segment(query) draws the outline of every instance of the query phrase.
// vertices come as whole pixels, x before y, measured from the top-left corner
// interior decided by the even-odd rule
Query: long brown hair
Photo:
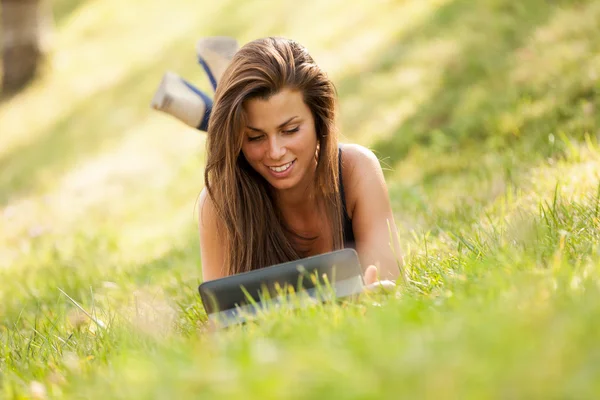
[[[334,249],[342,248],[342,204],[338,186],[338,141],[335,123],[336,109],[336,92],[332,83],[317,65],[304,47],[294,41],[282,38],[270,37],[253,41],[244,46],[236,53],[218,85],[209,122],[207,141],[207,162],[205,170],[205,185],[214,205],[222,226],[221,236],[224,241],[226,269],[230,275],[301,258],[301,254],[287,234],[288,230],[279,211],[274,204],[273,194],[268,182],[249,165],[242,152],[243,129],[246,124],[246,117],[243,107],[244,101],[254,98],[267,99],[285,88],[299,90],[314,119],[318,145],[314,190],[318,198],[323,201],[328,221],[332,228]]]

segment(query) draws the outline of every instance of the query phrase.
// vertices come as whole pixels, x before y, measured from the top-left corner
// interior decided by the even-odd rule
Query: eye
[[[252,136],[254,137],[248,136],[248,141],[251,142],[257,141],[261,139],[264,135],[260,135],[256,136]]]
[[[284,130],[284,133],[288,133],[289,134],[294,133],[299,131],[299,127],[294,128],[289,130]]]

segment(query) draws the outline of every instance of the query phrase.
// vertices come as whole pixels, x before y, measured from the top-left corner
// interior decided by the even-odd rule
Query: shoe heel
[[[154,109],[169,114],[183,122],[189,126],[201,130],[206,131],[208,127],[208,122],[212,106],[212,101],[208,96],[188,82],[173,72],[166,72],[163,77],[153,97],[150,105]]]

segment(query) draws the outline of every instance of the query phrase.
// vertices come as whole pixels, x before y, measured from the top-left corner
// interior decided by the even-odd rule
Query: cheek
[[[315,130],[310,130],[304,139],[304,145],[307,149],[308,150],[313,151],[316,149],[318,142],[317,136]]]
[[[249,163],[252,163],[260,160],[261,158],[261,152],[259,146],[249,145],[246,144],[242,146],[242,152],[244,156]]]
[[[317,141],[317,137],[316,132],[312,129],[304,129],[299,132],[288,139],[288,146],[297,150],[308,151],[312,147],[316,146]]]

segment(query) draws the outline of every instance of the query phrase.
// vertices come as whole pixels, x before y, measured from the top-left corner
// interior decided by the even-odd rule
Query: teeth
[[[289,163],[279,167],[268,167],[272,170],[276,172],[282,172],[286,170],[292,165],[293,161]]]

